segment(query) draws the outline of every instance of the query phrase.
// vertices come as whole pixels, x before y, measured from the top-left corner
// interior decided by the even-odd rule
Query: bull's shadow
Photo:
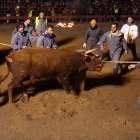
[[[37,80],[36,82],[36,80],[32,83],[30,83],[30,81],[25,82],[24,84],[27,90],[27,92],[29,96],[30,99],[30,96],[34,96],[44,91],[46,91],[46,92],[50,90],[60,89],[64,90],[63,89],[60,83],[55,79],[50,79],[52,80]],[[13,98],[14,102],[15,102],[19,101],[21,93],[22,93],[22,90],[23,88],[19,86],[15,88],[13,92]],[[0,98],[5,97],[1,100],[3,101],[0,101],[0,106],[2,106],[8,103],[8,90],[4,90],[6,91],[0,93]],[[28,89],[33,89],[35,90],[28,91]]]
[[[77,35],[73,35],[75,36],[67,37],[57,41],[57,43],[58,47],[59,47],[70,42],[71,42],[77,38]]]

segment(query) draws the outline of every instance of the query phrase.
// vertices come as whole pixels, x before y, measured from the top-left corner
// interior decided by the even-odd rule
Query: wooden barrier
[[[106,20],[107,22],[108,20],[109,19],[114,19],[115,17],[115,15],[107,15]],[[121,20],[126,19],[128,18],[128,15],[121,15],[120,14],[119,19],[123,19]],[[132,15],[134,19],[140,19],[140,16],[138,15]]]

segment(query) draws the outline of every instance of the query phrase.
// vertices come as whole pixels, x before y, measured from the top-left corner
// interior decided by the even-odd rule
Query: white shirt
[[[125,24],[125,26],[124,24],[121,30],[121,31],[124,35],[124,37],[126,41],[126,43],[130,44],[134,44],[135,42],[135,40],[138,36],[138,26],[137,26],[134,24],[131,25],[131,26],[127,24]],[[131,41],[128,39],[132,39],[132,41]]]

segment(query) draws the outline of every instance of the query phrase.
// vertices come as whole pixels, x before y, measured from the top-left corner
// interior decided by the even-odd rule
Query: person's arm
[[[12,37],[18,32],[17,28],[16,27],[12,33]]]
[[[43,47],[44,41],[44,40],[42,36],[40,36],[37,40],[37,41],[36,47],[45,48]]]
[[[125,39],[123,37],[122,39],[123,47],[126,51],[128,48],[128,47]]]
[[[140,63],[136,64],[135,63],[135,68],[140,68]]]
[[[30,28],[30,32],[33,36],[37,34],[36,33],[33,27],[31,25]]]
[[[89,37],[89,31],[88,29],[85,35],[84,40],[83,47],[86,47],[86,44]]]
[[[103,31],[100,29],[99,35],[100,39],[101,39],[103,35]]]
[[[138,36],[138,26],[136,26],[136,29],[134,31],[134,37],[133,35],[132,40],[135,40]]]
[[[107,34],[105,33],[100,40],[98,44],[99,44],[101,50],[103,51],[104,49],[104,43],[106,40],[106,38]]]
[[[56,42],[56,37],[54,37],[54,41],[55,41],[52,47],[55,49],[57,49],[58,48]]]
[[[89,30],[87,30],[87,31],[84,38],[84,43],[87,43],[87,41],[89,37]]]
[[[128,66],[129,71],[130,70],[136,68],[140,69],[140,63],[136,64],[132,64]]]
[[[120,31],[120,32],[124,34],[124,24],[123,26]]]
[[[11,43],[11,48],[13,48],[13,50],[18,50],[22,48],[22,46],[18,45],[18,38],[16,33],[12,38]]]
[[[37,37],[32,35],[28,33],[29,34],[29,38],[30,42],[36,42],[37,41]]]

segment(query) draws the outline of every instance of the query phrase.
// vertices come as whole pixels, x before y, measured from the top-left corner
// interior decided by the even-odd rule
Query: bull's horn
[[[89,50],[84,53],[85,55],[94,51],[99,50],[97,49],[91,49],[93,50]]]

